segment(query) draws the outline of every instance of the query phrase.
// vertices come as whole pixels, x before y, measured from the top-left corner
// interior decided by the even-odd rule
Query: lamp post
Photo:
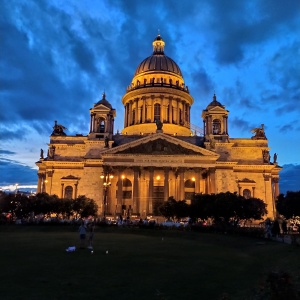
[[[104,221],[106,217],[106,213],[108,201],[107,202],[108,194],[108,190],[110,185],[111,187],[111,180],[114,176],[108,171],[106,170],[100,177],[103,181],[104,196],[103,199],[103,213]]]

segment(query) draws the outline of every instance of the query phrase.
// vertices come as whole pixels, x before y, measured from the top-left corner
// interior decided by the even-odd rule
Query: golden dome
[[[180,68],[173,60],[164,54],[164,49],[165,43],[161,36],[158,34],[152,43],[153,47],[153,53],[139,64],[136,70],[130,85],[128,86],[125,94],[122,99],[125,109],[123,134],[133,135],[136,134],[150,134],[160,130],[167,134],[186,136],[191,135],[190,124],[190,108],[193,103],[193,97],[189,94],[189,90],[185,83]],[[159,129],[157,124],[163,124],[163,129]]]
[[[164,46],[165,44],[163,40],[159,34],[155,39],[153,43],[153,54],[142,61],[137,68],[135,73],[134,76],[136,76],[140,74],[145,72],[158,71],[164,71],[174,73],[180,76],[182,76],[181,70],[174,60],[164,54]]]

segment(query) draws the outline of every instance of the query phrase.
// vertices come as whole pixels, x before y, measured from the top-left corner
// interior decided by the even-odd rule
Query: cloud
[[[280,193],[286,194],[287,191],[300,191],[300,165],[288,164],[282,166],[283,168],[281,172],[280,173],[280,182],[279,180],[280,188]]]
[[[13,183],[17,183],[22,185],[26,184],[27,185],[37,184],[37,170],[21,164],[13,160],[5,159],[1,159],[0,162],[0,186],[5,186]]]
[[[17,153],[15,152],[14,152],[7,150],[0,149],[0,154],[3,155],[4,154],[9,155],[13,155]]]

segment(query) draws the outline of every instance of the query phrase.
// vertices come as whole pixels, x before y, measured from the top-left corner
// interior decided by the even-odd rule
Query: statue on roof
[[[52,136],[66,136],[66,133],[63,131],[66,130],[68,129],[62,125],[56,123],[58,122],[55,120],[55,125],[53,127],[53,131],[51,135]]]
[[[163,124],[160,120],[156,120],[155,122],[157,127],[157,130],[162,130]]]
[[[47,158],[48,157],[50,159],[54,159],[55,151],[56,147],[53,145],[51,145],[48,150]]]
[[[263,158],[263,162],[266,163],[270,164],[270,154],[268,150],[263,150],[262,152]]]
[[[109,139],[107,135],[105,138],[105,148],[109,148]]]
[[[276,164],[277,162],[277,155],[278,157],[277,153],[274,153],[273,159],[273,163]]]
[[[267,139],[265,133],[264,128],[264,124],[261,124],[261,128],[255,128],[250,131],[255,134],[255,135],[250,138],[253,139]]]
[[[44,150],[42,149],[40,149],[40,159],[44,159]]]

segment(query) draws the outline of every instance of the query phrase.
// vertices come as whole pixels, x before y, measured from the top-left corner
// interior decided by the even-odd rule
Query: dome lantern
[[[155,39],[152,44],[153,46],[153,54],[162,54],[163,56],[164,52],[164,49],[165,43],[161,37],[159,33],[158,35]]]

